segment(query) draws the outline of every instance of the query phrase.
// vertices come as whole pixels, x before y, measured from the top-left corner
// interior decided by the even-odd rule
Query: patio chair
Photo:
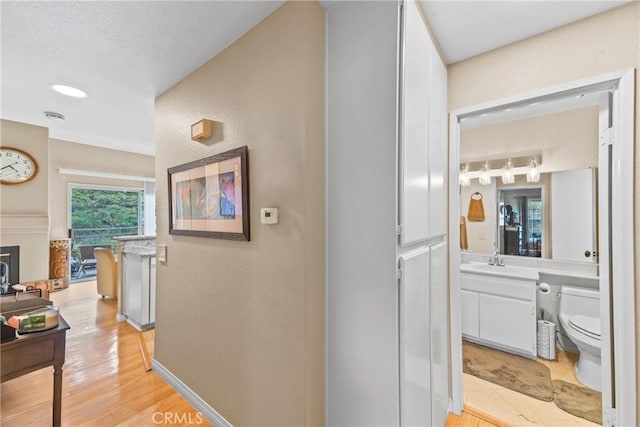
[[[93,251],[97,267],[97,271],[96,275],[97,281],[97,292],[103,297],[110,297],[117,298],[117,261],[111,250],[106,248],[95,248]]]
[[[99,248],[111,248],[107,245],[82,245],[78,246],[79,252],[79,267],[76,276],[78,278],[85,273],[85,268],[94,267],[96,266],[96,260],[93,253],[94,249]]]

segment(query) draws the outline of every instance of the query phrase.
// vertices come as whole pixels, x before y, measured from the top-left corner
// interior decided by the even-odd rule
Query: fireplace
[[[11,285],[20,283],[19,274],[19,267],[20,263],[19,258],[19,246],[9,246],[5,247],[0,247],[0,294],[9,293],[15,293]]]

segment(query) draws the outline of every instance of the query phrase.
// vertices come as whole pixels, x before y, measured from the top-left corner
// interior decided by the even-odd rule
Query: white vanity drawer
[[[462,272],[460,276],[461,284],[461,289],[485,294],[496,295],[504,297],[521,299],[526,300],[535,300],[535,295],[536,283],[535,281],[512,278],[506,278],[495,276],[472,274]]]

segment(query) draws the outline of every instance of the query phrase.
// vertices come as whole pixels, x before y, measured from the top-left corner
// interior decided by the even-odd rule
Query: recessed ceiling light
[[[49,111],[45,111],[44,114],[46,118],[51,120],[58,121],[64,121],[65,119],[64,115],[60,113]]]
[[[480,116],[485,117],[489,115],[490,114],[486,113],[484,113]]]
[[[535,102],[528,105],[532,106],[535,106],[539,104],[539,102]]]
[[[68,96],[79,98],[83,98],[87,97],[87,93],[79,89],[70,86],[59,84],[52,83],[50,86],[53,90],[61,94]]]
[[[513,110],[513,108],[506,108],[508,109],[504,110],[508,112]]]

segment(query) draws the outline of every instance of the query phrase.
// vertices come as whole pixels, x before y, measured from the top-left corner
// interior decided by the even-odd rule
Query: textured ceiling
[[[168,1],[124,1],[56,2],[1,1],[1,93],[0,116],[4,118],[49,127],[51,137],[65,140],[150,154],[154,152],[154,99],[202,64],[225,48],[278,7],[282,1],[208,1],[190,2]],[[53,92],[48,86],[54,82],[75,86],[90,94],[87,99],[74,99]],[[66,115],[65,122],[54,122],[44,118],[43,111],[55,111]]]
[[[279,1],[5,1],[0,3],[1,34],[0,45],[0,117],[48,127],[52,138],[149,154],[155,151],[154,122],[154,99],[229,45],[283,3]],[[449,64],[625,3],[621,1],[437,1],[420,0]],[[90,95],[85,99],[69,98],[51,91],[48,84],[56,82],[78,87]],[[54,111],[66,115],[65,122],[55,122],[44,118],[43,111]],[[328,7],[339,2],[325,1],[321,5]]]

